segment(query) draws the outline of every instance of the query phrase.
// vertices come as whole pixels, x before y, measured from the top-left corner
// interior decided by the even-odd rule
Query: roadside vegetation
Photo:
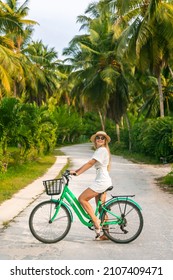
[[[32,36],[37,22],[28,18],[29,8],[29,1],[8,0],[0,2],[0,60],[1,64],[0,69],[0,176],[1,180],[0,193],[1,199],[9,198],[15,190],[22,188],[22,183],[27,184],[42,173],[56,160],[52,155],[56,147],[69,144],[86,142],[95,131],[104,130],[111,136],[111,153],[122,155],[136,161],[157,164],[173,164],[173,5],[171,0],[133,0],[129,1],[101,0],[97,2],[91,1],[84,14],[78,16],[77,20],[81,27],[81,34],[73,37],[67,46],[64,46],[64,60],[59,60],[56,50],[47,46],[41,41],[33,41]],[[163,183],[173,188],[172,172],[163,179]]]
[[[158,179],[157,181],[158,185],[162,188],[162,190],[173,194],[173,171],[170,172],[170,173],[163,177]]]
[[[24,163],[20,164],[15,162],[9,167],[8,172],[1,172],[0,175],[0,204],[4,201],[11,198],[13,194],[14,194],[31,183],[36,179],[44,174],[54,163],[56,159],[55,155],[56,156],[63,155],[57,150],[55,150],[55,152],[46,156],[43,156],[33,161],[28,161]]]

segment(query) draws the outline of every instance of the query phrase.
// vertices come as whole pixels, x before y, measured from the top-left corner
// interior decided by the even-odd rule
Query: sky
[[[63,48],[68,47],[68,44],[73,37],[79,33],[80,24],[75,23],[78,15],[84,15],[84,13],[89,4],[93,2],[97,2],[97,0],[30,0],[28,6],[30,10],[29,13],[28,18],[36,21],[40,24],[34,27],[33,40],[42,40],[43,43],[51,48],[54,47],[58,54],[58,58],[62,60],[62,52]],[[24,1],[19,1],[22,3]]]

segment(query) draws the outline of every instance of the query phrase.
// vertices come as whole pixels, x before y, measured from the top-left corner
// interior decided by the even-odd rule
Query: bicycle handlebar
[[[65,171],[62,175],[62,176],[67,177],[71,176],[70,175],[70,171],[69,170],[65,170]]]
[[[65,170],[65,171],[62,175],[63,178],[64,176],[67,181],[68,184],[69,180],[70,175],[76,176],[76,173],[71,174],[70,171],[71,170]]]

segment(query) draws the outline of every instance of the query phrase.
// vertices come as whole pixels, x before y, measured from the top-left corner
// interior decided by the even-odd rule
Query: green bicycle
[[[82,224],[86,226],[90,229],[94,229],[93,223],[90,217],[80,204],[78,200],[69,188],[70,171],[66,170],[60,179],[42,181],[46,189],[46,194],[51,195],[51,200],[40,202],[32,211],[29,218],[29,227],[31,232],[36,239],[44,243],[54,243],[63,239],[68,233],[71,227],[71,224],[73,220],[73,215],[71,209],[72,208]],[[141,211],[141,207],[131,198],[135,195],[116,196],[112,196],[112,198],[103,203],[100,195],[94,214],[100,218],[103,232],[111,241],[118,243],[128,243],[136,239],[140,234],[143,227],[143,217]],[[62,193],[59,199],[54,199],[52,196]],[[114,187],[109,187],[106,191],[110,190]]]

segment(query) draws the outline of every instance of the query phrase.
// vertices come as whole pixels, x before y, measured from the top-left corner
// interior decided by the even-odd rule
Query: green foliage
[[[172,171],[165,176],[163,177],[158,179],[159,184],[163,190],[164,190],[170,193],[173,193],[173,168]]]
[[[82,133],[83,132],[82,123],[82,119],[75,109],[66,105],[61,105],[63,106],[58,106],[53,112],[53,118],[55,122],[56,126],[56,131],[57,143],[61,144],[65,142],[77,142],[79,137]]]
[[[172,191],[173,189],[173,171],[172,171],[166,175],[163,179],[163,183],[172,187]]]
[[[172,4],[164,6],[167,1],[162,1],[156,10],[156,5],[150,5],[148,0],[144,5],[143,1],[116,1],[105,1],[91,4],[86,11],[85,16],[78,17],[78,22],[82,23],[81,29],[85,28],[85,33],[73,38],[64,52],[71,65],[57,60],[57,54],[55,50],[43,45],[42,41],[31,43],[32,27],[36,22],[24,19],[28,14],[28,0],[21,5],[18,1],[8,1],[5,5],[1,0],[1,23],[0,54],[1,67],[0,72],[0,131],[1,156],[0,169],[5,172],[7,167],[15,158],[20,162],[34,159],[53,150],[56,144],[69,143],[74,143],[88,140],[95,131],[100,130],[105,124],[105,130],[111,137],[115,151],[129,148],[129,135],[132,141],[132,151],[139,152],[160,159],[160,157],[171,160],[173,143],[171,119],[157,119],[135,122],[140,112],[140,121],[144,117],[156,118],[159,114],[158,76],[162,79],[159,85],[163,92],[165,114],[172,116],[173,101],[172,88],[172,40],[173,28],[172,20],[173,16]],[[122,118],[127,114],[127,107],[129,117],[129,129],[125,125],[121,130],[121,143],[117,143],[115,122],[121,125]],[[9,146],[14,146],[18,149],[13,154],[9,153]],[[2,98],[7,95],[19,98]],[[50,99],[54,103],[50,109]],[[130,124],[132,128],[129,134]],[[112,119],[115,123],[110,120],[106,116]]]
[[[132,130],[132,147],[133,151],[137,151],[154,157],[158,160],[165,158],[168,161],[172,161],[173,157],[173,119],[170,117],[164,117],[166,118],[151,119],[135,125]]]
[[[144,131],[145,127],[145,121],[143,122],[139,122],[135,123],[132,129],[131,134],[132,147],[132,151],[137,152],[145,153],[145,150],[143,145],[142,136],[142,132]]]
[[[18,151],[15,155],[18,159],[20,156],[20,161],[31,160],[36,158],[42,154],[46,154],[54,149],[56,142],[56,129],[55,124],[52,120],[46,106],[39,107],[33,104],[24,104],[20,103],[17,99],[13,98],[3,98],[0,104],[0,141],[2,152],[0,163],[0,167],[1,171],[5,171],[9,161],[14,157],[14,153],[12,157],[8,151],[9,146],[16,146]]]
[[[97,113],[93,112],[88,112],[84,114],[83,118],[84,132],[88,139],[89,139],[89,137],[97,131],[101,130],[101,126],[99,117]]]
[[[117,141],[110,144],[111,153],[113,154],[117,154],[115,155],[119,154],[122,154],[122,151],[127,150],[127,148],[125,144],[126,143],[122,141],[120,142]]]
[[[87,141],[90,139],[91,135],[95,133],[96,131],[103,130],[103,128],[102,128],[99,116],[97,112],[91,111],[93,112],[88,112],[84,114],[82,118],[83,124],[83,133],[86,140]],[[110,136],[113,142],[117,140],[116,136],[115,127],[115,123],[111,120],[108,118],[106,118],[105,123],[105,129],[106,131]]]
[[[18,114],[19,106],[19,102],[17,99],[13,98],[5,98],[1,101],[0,108],[0,139],[2,151],[2,156],[4,157],[7,155],[7,151],[8,145],[11,140],[11,139],[15,137],[17,128],[19,123],[19,112]],[[5,163],[8,164],[8,162]]]

